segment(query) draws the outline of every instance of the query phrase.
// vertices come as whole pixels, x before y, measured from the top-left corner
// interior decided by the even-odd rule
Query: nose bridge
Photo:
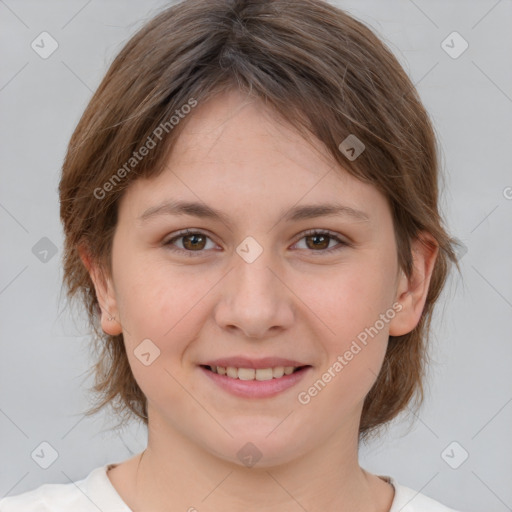
[[[217,322],[221,327],[233,329],[233,325],[241,330],[247,337],[257,337],[264,336],[267,331],[271,329],[288,327],[293,321],[293,314],[288,290],[279,277],[280,267],[271,250],[257,247],[254,240],[246,240],[237,246],[233,270],[229,273],[228,280],[224,289],[222,302],[217,311]]]
[[[269,250],[266,256],[261,256],[253,262],[248,262],[243,259],[237,263],[233,278],[234,282],[234,290],[237,295],[238,300],[246,300],[250,301],[262,299],[268,304],[274,300],[276,293],[280,293],[276,289],[283,285],[275,278],[275,273],[271,271],[272,266],[276,266],[273,262]]]
[[[274,252],[269,244],[270,237],[263,238],[262,236],[258,236],[258,240],[252,236],[247,236],[236,248],[236,255],[234,255],[234,263],[236,267],[234,274],[235,283],[241,285],[238,292],[251,297],[255,297],[259,294],[270,295],[269,287],[276,286],[274,273],[270,269],[279,265],[274,256]]]

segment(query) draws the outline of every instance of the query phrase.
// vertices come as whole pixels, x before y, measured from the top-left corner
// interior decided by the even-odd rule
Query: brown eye
[[[335,234],[328,231],[311,230],[311,231],[304,233],[302,238],[297,243],[297,245],[300,241],[305,240],[305,249],[309,252],[316,252],[320,254],[331,253],[349,246],[351,245],[340,238]],[[337,246],[330,245],[332,241],[337,242]],[[303,247],[299,247],[300,249],[304,249]]]
[[[163,243],[163,245],[174,252],[180,253],[189,256],[200,256],[207,252],[205,251],[215,245],[207,235],[200,232],[196,232],[189,230],[187,230],[180,233]],[[207,247],[209,239],[211,245]]]
[[[189,250],[200,249],[198,250],[204,249],[206,242],[206,237],[201,234],[189,234],[191,235],[182,236],[183,241],[183,245],[185,249]]]
[[[328,249],[330,238],[332,237],[321,234],[317,234],[311,235],[304,237],[309,241],[305,244],[311,249]]]

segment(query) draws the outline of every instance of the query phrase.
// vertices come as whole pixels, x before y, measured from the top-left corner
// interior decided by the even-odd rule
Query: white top
[[[108,464],[92,470],[87,477],[74,483],[58,484],[44,484],[33,490],[21,494],[0,499],[0,512],[99,512],[132,512],[130,508],[125,504],[110,481],[107,475],[107,469],[117,464]],[[411,489],[396,483],[394,479],[388,476],[379,476],[395,486],[395,495],[389,512],[458,512],[430,498]]]

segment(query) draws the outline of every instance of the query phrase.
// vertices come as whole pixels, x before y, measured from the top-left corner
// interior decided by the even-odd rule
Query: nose
[[[293,305],[293,294],[288,286],[284,270],[264,251],[255,261],[249,263],[245,261],[236,254],[234,256],[234,267],[225,278],[221,293],[221,297],[215,309],[215,317],[217,325],[222,329],[251,338],[264,339],[281,333],[292,326],[295,320],[295,309]]]

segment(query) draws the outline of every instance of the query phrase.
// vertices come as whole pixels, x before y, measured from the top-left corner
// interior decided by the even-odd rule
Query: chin
[[[233,434],[233,438],[226,435],[221,442],[212,444],[210,439],[205,441],[205,447],[213,456],[241,467],[260,469],[279,466],[292,462],[299,457],[306,451],[306,439],[302,440],[299,436],[283,429],[279,434],[275,431],[266,429],[262,430],[247,428],[244,434]],[[273,429],[278,424],[274,422]],[[300,446],[301,453],[298,452]]]

